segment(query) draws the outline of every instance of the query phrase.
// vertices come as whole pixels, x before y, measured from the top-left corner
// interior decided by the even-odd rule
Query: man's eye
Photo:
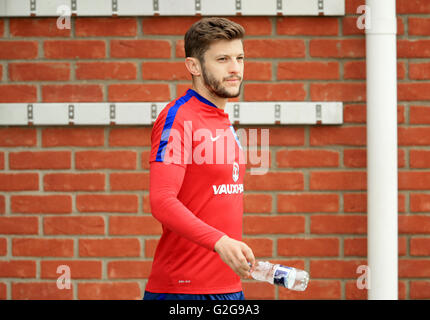
[[[237,60],[244,60],[244,57],[238,57]]]
[[[223,62],[227,60],[226,59],[224,56],[223,58],[220,58],[217,60]]]

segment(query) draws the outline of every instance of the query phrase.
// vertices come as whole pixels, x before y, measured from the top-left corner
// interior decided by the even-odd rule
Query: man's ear
[[[185,64],[187,68],[191,75],[196,76],[200,76],[201,74],[201,67],[200,62],[197,58],[191,57],[187,57],[185,60]]]

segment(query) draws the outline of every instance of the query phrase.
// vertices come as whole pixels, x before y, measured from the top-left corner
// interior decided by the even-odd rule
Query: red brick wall
[[[347,0],[345,17],[235,17],[246,29],[246,81],[239,101],[285,100],[290,101],[344,101],[344,124],[340,126],[270,126],[270,171],[264,176],[246,175],[245,187],[244,239],[253,249],[257,257],[310,270],[311,280],[308,289],[301,294],[253,281],[244,281],[245,297],[259,299],[366,299],[367,292],[356,287],[357,267],[366,263],[366,124],[365,43],[363,31],[356,28],[356,8],[365,1]],[[0,127],[0,299],[138,299],[142,297],[161,227],[151,215],[148,191],[148,159],[151,127]],[[183,34],[198,17],[128,17],[124,18],[72,18],[72,30],[58,30],[54,18],[0,18],[0,102],[41,102],[168,101],[180,95],[188,88],[190,79],[183,65]],[[398,0],[398,64],[399,218],[399,299],[430,298],[430,102],[430,2],[425,0]],[[72,289],[58,290],[56,267],[62,263],[71,267]]]

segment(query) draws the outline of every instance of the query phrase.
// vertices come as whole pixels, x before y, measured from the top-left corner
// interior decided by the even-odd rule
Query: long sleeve
[[[225,234],[204,222],[193,214],[177,197],[183,181],[185,173],[185,168],[181,166],[159,162],[152,162],[150,165],[150,200],[152,213],[155,218],[162,223],[165,227],[179,235],[204,247],[213,252],[215,243]]]

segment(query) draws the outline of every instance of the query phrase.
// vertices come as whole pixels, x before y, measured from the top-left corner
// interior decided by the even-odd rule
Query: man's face
[[[201,62],[202,69],[202,73],[204,84],[209,91],[221,98],[233,98],[239,96],[241,88],[244,66],[244,55],[242,42],[239,38],[234,40],[222,40],[212,43],[204,55],[204,61]]]

